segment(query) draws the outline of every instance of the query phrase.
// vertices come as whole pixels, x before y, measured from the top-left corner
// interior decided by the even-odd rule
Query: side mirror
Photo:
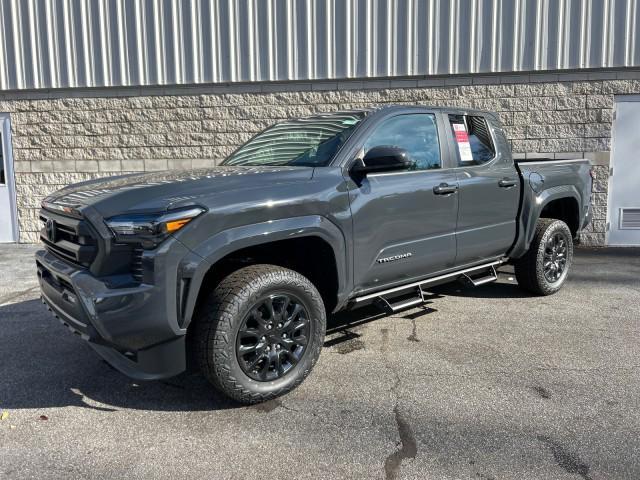
[[[358,176],[363,177],[370,173],[386,172],[404,170],[410,169],[415,166],[415,162],[409,158],[408,152],[403,148],[391,146],[377,146],[370,149],[361,161],[357,162],[352,168],[352,173]]]

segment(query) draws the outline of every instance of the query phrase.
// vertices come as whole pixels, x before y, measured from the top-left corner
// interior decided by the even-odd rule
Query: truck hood
[[[71,185],[60,190],[44,199],[43,205],[60,210],[75,210],[81,212],[84,208],[92,207],[105,217],[127,212],[163,211],[168,209],[197,204],[199,198],[233,190],[252,189],[294,182],[307,181],[312,177],[313,167],[262,167],[220,166],[203,169],[152,172],[139,174],[131,174],[92,180]]]

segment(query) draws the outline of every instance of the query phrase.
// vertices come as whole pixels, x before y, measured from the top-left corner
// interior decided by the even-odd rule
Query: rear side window
[[[495,150],[487,123],[484,117],[467,115],[449,115],[449,119],[457,149],[458,163],[462,166],[483,164],[491,160],[495,157]]]
[[[422,170],[436,169],[441,167],[441,159],[436,122],[434,114],[402,114],[386,120],[375,129],[365,144],[365,152],[376,146],[393,146],[403,148],[416,163],[415,170]]]

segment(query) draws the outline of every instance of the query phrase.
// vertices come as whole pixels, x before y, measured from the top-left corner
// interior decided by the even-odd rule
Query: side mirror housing
[[[358,176],[363,177],[370,173],[388,172],[392,171],[407,170],[415,166],[415,162],[410,159],[407,151],[399,147],[389,146],[377,146],[370,149],[361,161],[357,162],[352,168],[352,172]]]

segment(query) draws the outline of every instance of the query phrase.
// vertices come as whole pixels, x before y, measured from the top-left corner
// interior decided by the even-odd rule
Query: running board
[[[454,278],[462,276],[469,278],[469,274],[484,272],[488,269],[492,269],[492,273],[488,276],[476,280],[476,282],[482,281],[482,283],[475,283],[476,286],[484,283],[488,283],[497,279],[497,274],[495,268],[505,262],[504,260],[497,260],[492,262],[476,266],[430,278],[418,281],[381,291],[357,297],[352,301],[356,304],[377,298],[383,304],[392,305],[383,297],[405,291],[407,291],[412,288],[419,288],[421,301],[417,298],[410,300],[413,302],[412,306],[422,302],[424,298],[424,293],[421,287],[448,279]],[[399,308],[407,308],[405,307],[396,307]]]

